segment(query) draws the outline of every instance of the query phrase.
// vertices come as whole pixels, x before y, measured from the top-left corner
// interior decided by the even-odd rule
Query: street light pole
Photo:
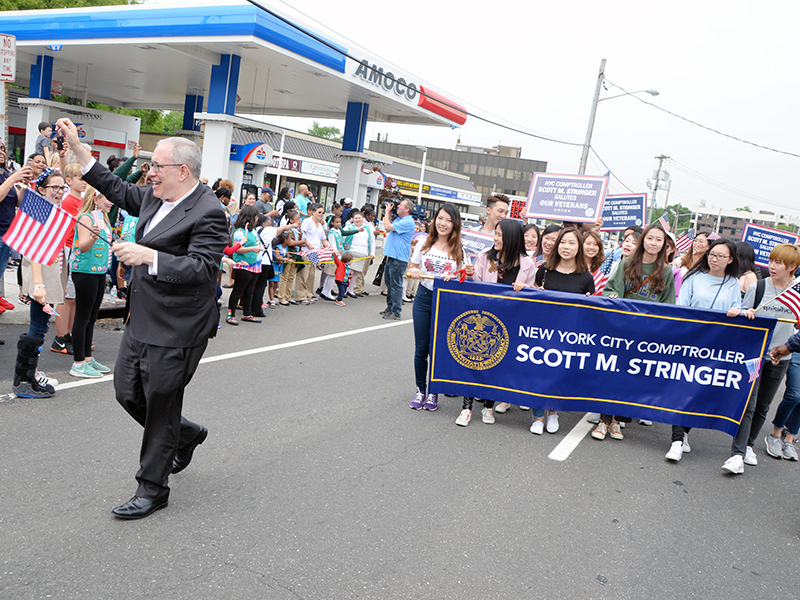
[[[595,93],[593,98],[588,127],[580,161],[579,174],[584,176],[586,168],[593,129],[601,89],[604,78],[604,72],[606,63],[606,59],[602,59],[597,79]]]
[[[605,78],[604,74],[606,62],[606,59],[602,59],[601,62],[596,85],[595,93],[593,98],[591,111],[585,139],[583,146],[579,169],[579,174],[584,175],[585,173],[596,114],[599,102],[624,96],[632,95],[640,93],[646,93],[652,96],[658,96],[659,92],[653,89],[645,90],[640,90],[633,92],[628,92],[600,99],[600,92]]]
[[[420,175],[419,187],[417,197],[417,205],[421,204],[421,199],[423,188],[426,162],[427,152],[427,147],[416,146],[417,148],[422,150],[423,154]]]

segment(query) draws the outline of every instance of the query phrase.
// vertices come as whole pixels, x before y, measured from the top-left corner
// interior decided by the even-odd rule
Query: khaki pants
[[[361,272],[358,272],[355,281],[355,286],[354,290],[356,294],[365,292],[365,281],[370,267],[373,259],[366,259],[364,267]]]
[[[297,274],[296,293],[296,299],[299,303],[304,300],[309,300],[313,297],[315,277],[317,272],[316,266],[312,264],[305,264],[304,268]]]
[[[291,262],[286,262],[279,281],[278,290],[278,302],[288,302],[291,300],[292,288],[294,284],[297,273],[295,264]]]

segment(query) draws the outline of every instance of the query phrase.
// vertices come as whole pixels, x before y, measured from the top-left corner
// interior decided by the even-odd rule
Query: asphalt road
[[[714,431],[692,431],[692,452],[676,465],[663,460],[669,445],[669,426],[629,424],[623,441],[584,439],[563,463],[547,457],[583,415],[563,412],[558,434],[530,435],[530,413],[513,409],[488,426],[478,416],[466,429],[455,426],[461,398],[444,398],[435,413],[408,410],[413,388],[411,323],[391,324],[379,318],[383,298],[374,294],[339,307],[329,303],[272,310],[261,325],[224,326],[205,352],[206,359],[281,344],[287,347],[204,362],[187,391],[184,414],[208,427],[210,434],[187,470],[171,478],[170,506],[141,521],[119,521],[109,511],[133,495],[141,431],[116,403],[109,380],[69,388],[69,357],[44,351],[41,368],[68,385],[48,400],[0,399],[0,598],[157,599],[542,598],[798,598],[798,550],[800,546],[799,464],[768,458],[760,440],[756,447],[761,464],[734,478],[719,470],[728,455],[730,437]],[[1,322],[0,393],[9,391],[14,355],[13,341],[24,326]],[[121,333],[106,326],[97,333],[95,357],[113,366]]]

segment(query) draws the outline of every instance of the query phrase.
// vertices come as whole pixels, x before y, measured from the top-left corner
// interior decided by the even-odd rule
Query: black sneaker
[[[51,345],[51,351],[58,353],[67,354],[72,354],[72,352],[68,350],[68,345],[70,345],[69,339],[65,336],[61,337],[55,336]]]

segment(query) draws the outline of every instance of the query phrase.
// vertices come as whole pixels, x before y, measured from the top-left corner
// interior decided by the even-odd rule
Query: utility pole
[[[601,90],[604,78],[604,72],[606,63],[606,59],[602,59],[601,62],[597,80],[595,93],[593,98],[589,121],[585,140],[582,152],[579,169],[579,174],[584,176],[586,168],[595,118]]]
[[[659,162],[658,168],[656,174],[654,183],[652,189],[652,200],[648,216],[648,224],[652,222],[653,211],[656,207],[656,196],[659,185],[662,168],[664,161],[669,159],[670,157],[666,156],[662,154],[662,155],[655,157]]]

